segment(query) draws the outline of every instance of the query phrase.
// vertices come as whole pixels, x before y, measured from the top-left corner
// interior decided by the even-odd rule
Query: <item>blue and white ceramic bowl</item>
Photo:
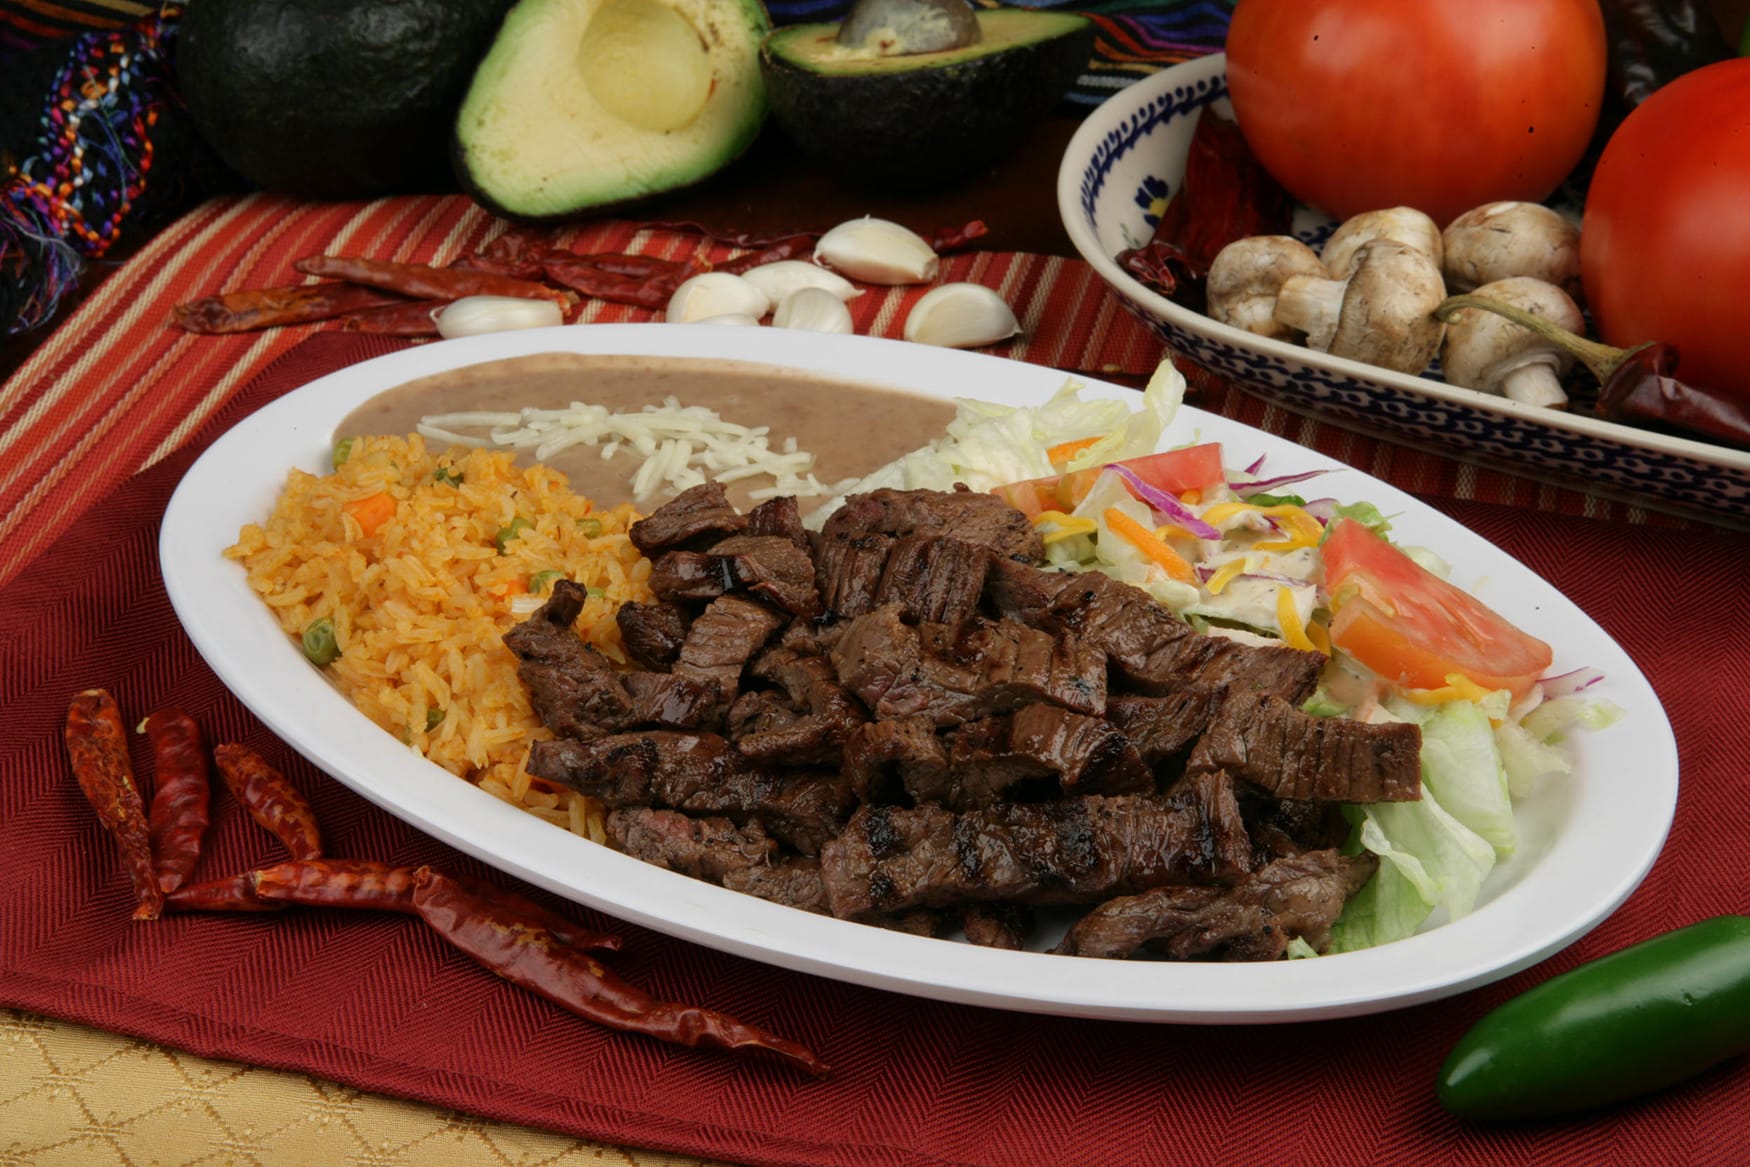
[[[1067,147],[1057,180],[1060,213],[1072,243],[1130,309],[1177,353],[1283,407],[1364,432],[1388,431],[1400,441],[1539,478],[1561,479],[1647,507],[1693,513],[1738,525],[1750,525],[1750,453],[1565,412],[1548,410],[1444,383],[1434,377],[1405,375],[1247,333],[1175,304],[1129,276],[1113,258],[1122,250],[1148,242],[1165,200],[1179,188],[1195,121],[1207,105],[1226,103],[1225,58],[1217,54],[1163,70],[1116,93],[1088,116]],[[1295,231],[1316,246],[1331,224],[1302,209]]]

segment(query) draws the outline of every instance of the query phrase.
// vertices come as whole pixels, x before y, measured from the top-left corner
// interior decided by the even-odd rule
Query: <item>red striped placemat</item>
[[[338,327],[333,322],[227,336],[195,336],[168,325],[172,305],[222,291],[299,283],[294,260],[323,253],[441,264],[476,250],[507,227],[461,196],[406,196],[361,203],[307,203],[267,194],[214,199],[170,225],[101,285],[0,388],[0,584],[68,532],[85,511],[128,477],[174,451],[248,381],[314,331]],[[1134,381],[1146,376],[1163,356],[1163,348],[1081,260],[1011,252],[971,252],[947,257],[938,281],[969,280],[996,288],[1013,305],[1024,327],[1023,336],[985,351],[1093,376]],[[1194,403],[1312,446],[1412,491],[1592,517],[1648,521],[1636,508],[1402,447],[1288,413],[1189,368]],[[605,220],[567,228],[558,241],[579,250],[647,252],[673,258],[699,253],[718,261],[733,252],[692,233],[648,229],[628,220]],[[851,304],[858,333],[897,338],[910,305],[926,288],[874,288]],[[655,319],[651,310],[586,300],[579,318],[584,323]]]

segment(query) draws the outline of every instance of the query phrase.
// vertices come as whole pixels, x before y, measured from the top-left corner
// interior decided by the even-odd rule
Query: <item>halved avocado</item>
[[[455,121],[453,160],[463,184],[481,204],[501,215],[527,221],[570,217],[697,183],[737,158],[756,138],[767,110],[757,63],[759,45],[771,26],[760,0],[522,0],[508,13],[493,45],[479,65]]]
[[[1090,60],[1095,29],[1086,17],[1070,13],[1004,8],[976,10],[980,36],[973,44],[931,52],[895,53],[873,43],[842,45],[837,24],[807,24],[778,30],[766,39],[759,59],[774,120],[802,150],[856,185],[897,190],[922,190],[943,186],[985,168],[1010,153],[1059,101]]]

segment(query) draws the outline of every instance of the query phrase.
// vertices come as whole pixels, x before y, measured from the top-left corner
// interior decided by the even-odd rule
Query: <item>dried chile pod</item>
[[[1444,322],[1466,307],[1498,314],[1560,345],[1594,373],[1601,387],[1596,409],[1607,420],[1653,422],[1714,441],[1750,447],[1750,411],[1735,400],[1683,382],[1673,375],[1678,365],[1678,351],[1672,346],[1652,341],[1626,350],[1585,339],[1535,314],[1487,297],[1468,294],[1447,298],[1434,312]]]
[[[133,885],[138,905],[133,918],[150,920],[160,916],[164,901],[153,864],[147,810],[134,776],[119,708],[113,697],[103,689],[89,689],[76,694],[69,703],[64,738],[77,783],[117,845]]]

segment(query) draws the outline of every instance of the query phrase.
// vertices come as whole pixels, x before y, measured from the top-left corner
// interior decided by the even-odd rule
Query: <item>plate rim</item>
[[[1140,283],[1107,254],[1081,207],[1081,183],[1087,167],[1076,160],[1094,158],[1097,144],[1124,123],[1110,99],[1089,113],[1071,137],[1059,165],[1056,188],[1059,217],[1076,251],[1114,291],[1144,310],[1185,331],[1279,360],[1297,363],[1363,383],[1372,382],[1436,401],[1540,425],[1555,430],[1750,474],[1750,453],[1715,443],[1648,430],[1573,413],[1534,406],[1460,386],[1385,369],[1241,330],[1179,305]],[[1226,73],[1225,53],[1214,53],[1164,68],[1121,89],[1147,101]]]
[[[412,753],[369,720],[307,666],[247,585],[241,566],[216,554],[236,537],[210,527],[218,516],[261,516],[293,465],[320,471],[334,424],[356,403],[381,390],[433,371],[504,357],[549,351],[733,359],[777,364],[947,397],[940,386],[999,381],[1000,396],[1042,400],[1070,375],[1048,367],[877,338],[658,324],[568,326],[426,344],[342,368],[297,388],[233,425],[190,466],[167,506],[160,536],[160,563],[174,609],[199,653],[245,706],[314,766],[413,826],[509,874],[607,914],[721,951],[843,981],[940,1000],[1059,1015],[1190,1023],[1258,1023],[1351,1016],[1438,999],[1504,977],[1551,955],[1595,927],[1639,885],[1662,848],[1674,811],[1679,779],[1675,739],[1657,695],[1625,650],[1551,585],[1462,525],[1369,474],[1236,421],[1184,406],[1168,435],[1175,442],[1205,430],[1245,435],[1273,457],[1285,454],[1366,486],[1365,496],[1488,563],[1534,580],[1540,604],[1553,604],[1598,644],[1610,696],[1650,723],[1636,726],[1643,762],[1635,841],[1624,865],[1602,880],[1590,873],[1585,904],[1551,931],[1519,936],[1516,922],[1538,910],[1513,886],[1468,918],[1380,948],[1310,961],[1250,966],[1091,961],[946,943],[805,913],[666,871],[572,835],[491,796]],[[1513,939],[1487,961],[1473,959],[1477,939],[1505,931]],[[1130,396],[1133,390],[1077,375],[1090,394]],[[1550,856],[1561,856],[1584,841],[1572,829],[1553,839]],[[268,467],[260,449],[285,449],[284,457]],[[237,486],[238,471],[259,476],[248,491]],[[259,667],[277,651],[288,667]],[[1421,970],[1407,975],[1391,967],[1407,962]]]

